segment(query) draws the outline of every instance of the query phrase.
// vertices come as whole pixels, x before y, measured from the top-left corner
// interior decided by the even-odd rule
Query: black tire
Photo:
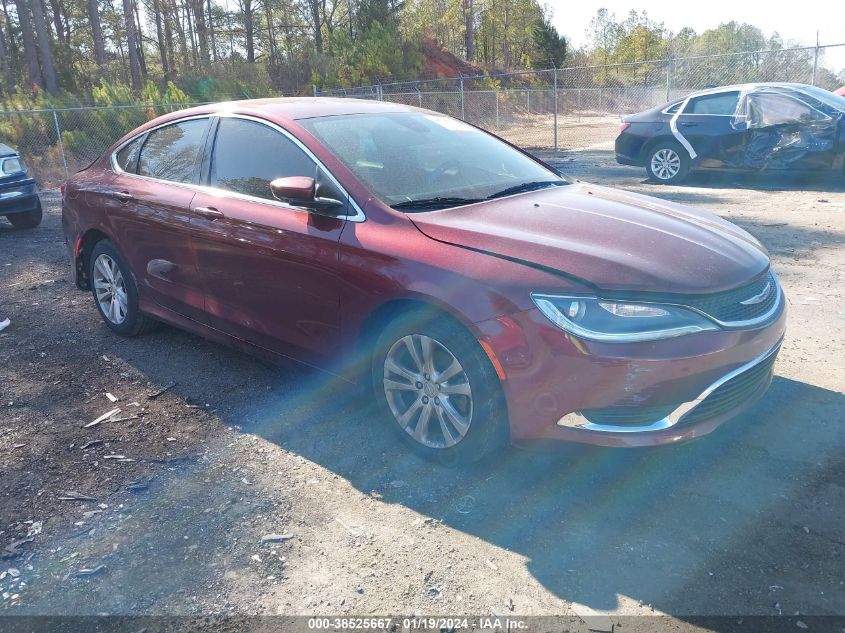
[[[14,227],[20,229],[31,229],[39,226],[42,220],[43,213],[40,200],[39,200],[36,208],[30,211],[8,215],[7,218]]]
[[[114,243],[106,239],[96,243],[88,259],[88,268],[90,283],[95,305],[105,324],[114,332],[125,337],[131,337],[149,332],[156,327],[158,323],[140,312],[137,286],[133,275],[126,260],[117,248]],[[98,299],[95,283],[95,266],[98,259],[103,254],[116,263],[122,277],[126,296],[126,311],[122,322],[117,322],[105,313]]]
[[[494,454],[508,445],[510,438],[505,402],[499,379],[489,359],[475,338],[459,323],[450,317],[435,312],[413,311],[397,317],[383,330],[376,343],[371,368],[371,381],[377,405],[383,417],[402,442],[422,457],[446,466],[455,467],[472,463]],[[472,406],[468,429],[461,439],[452,446],[434,447],[428,446],[414,439],[410,427],[414,419],[403,429],[389,405],[384,382],[386,361],[389,351],[405,337],[411,335],[421,335],[429,337],[441,345],[440,354],[448,350],[464,369],[459,380],[463,383],[463,375],[470,386]],[[431,433],[440,433],[439,415],[445,411],[434,409],[430,423],[437,426]],[[407,393],[408,399],[425,398],[424,390]],[[459,399],[463,396],[449,396]]]
[[[689,154],[678,142],[667,140],[662,140],[651,146],[646,153],[645,162],[646,170],[650,179],[655,182],[662,184],[675,184],[684,180],[689,174],[691,165]],[[672,169],[654,171],[653,164],[656,156],[660,154],[662,151],[667,158],[677,157],[677,171],[672,174]],[[674,160],[670,160],[673,166],[675,164]]]

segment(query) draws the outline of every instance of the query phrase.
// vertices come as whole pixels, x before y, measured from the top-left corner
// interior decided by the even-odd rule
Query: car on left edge
[[[5,216],[17,228],[25,229],[38,227],[42,219],[42,208],[34,178],[29,176],[24,162],[16,151],[7,145],[0,143],[0,216]]]

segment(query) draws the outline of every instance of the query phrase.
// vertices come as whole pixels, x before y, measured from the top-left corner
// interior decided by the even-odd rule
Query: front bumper
[[[503,382],[513,442],[546,439],[555,439],[609,446],[645,446],[685,441],[710,432],[751,405],[767,390],[785,329],[786,318],[785,301],[780,313],[766,326],[754,329],[705,332],[658,341],[624,344],[587,341],[571,336],[552,325],[538,310],[530,310],[476,325],[502,366],[507,377]]]
[[[698,420],[711,420],[726,414],[734,415],[757,400],[765,392],[772,380],[774,362],[780,349],[781,340],[774,347],[762,355],[729,372],[714,382],[695,398],[680,404],[664,414],[660,408],[626,414],[625,408],[605,412],[599,422],[591,421],[584,412],[572,412],[559,419],[556,426],[606,433],[649,433],[683,427]],[[625,424],[633,418],[637,418],[633,424]]]

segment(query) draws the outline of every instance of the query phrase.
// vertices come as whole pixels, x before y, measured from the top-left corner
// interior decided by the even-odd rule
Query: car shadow
[[[291,363],[275,368],[169,327],[144,340],[176,351],[165,364],[155,355],[135,353],[129,362],[157,383],[181,376],[170,396],[192,402],[199,392],[221,423],[240,433],[255,435],[346,480],[360,492],[409,509],[524,558],[527,571],[555,597],[574,603],[573,610],[613,611],[641,604],[674,616],[745,614],[775,615],[774,602],[805,614],[836,614],[834,604],[842,605],[841,558],[845,553],[839,530],[845,486],[842,456],[845,395],[799,381],[777,376],[765,398],[709,436],[684,445],[638,449],[615,449],[566,444],[507,450],[493,460],[452,469],[422,460],[397,441],[390,426],[367,395],[330,375]],[[56,593],[35,605],[36,612],[77,613],[79,590],[86,593],[87,609],[136,614],[214,580],[202,551],[215,552],[214,567],[243,516],[273,511],[269,499],[249,495],[228,479],[210,480],[207,465],[216,459],[206,448],[199,462],[172,471],[169,479],[150,483],[150,491],[135,499],[131,522],[113,534],[125,543],[113,554],[108,539],[101,542],[111,570],[110,584]],[[203,544],[194,559],[185,554],[183,533]],[[117,354],[138,342],[121,342]],[[187,368],[208,368],[208,372],[181,371]],[[220,517],[207,513],[220,507]]]
[[[623,596],[669,614],[750,613],[772,614],[768,587],[783,584],[789,561],[815,559],[813,541],[835,538],[836,517],[828,516],[814,524],[815,537],[801,543],[803,510],[820,502],[807,495],[834,495],[843,482],[841,466],[842,426],[836,421],[845,409],[844,395],[786,378],[776,378],[767,397],[747,412],[706,438],[680,446],[630,450],[571,445],[529,450],[511,449],[492,462],[456,470],[423,461],[396,444],[388,427],[370,403],[344,391],[331,379],[313,376],[300,392],[254,404],[241,427],[340,475],[364,493],[378,492],[386,502],[402,505],[526,558],[528,570],[555,596],[598,610],[614,610]],[[817,578],[837,578],[836,563],[815,560]],[[745,587],[741,603],[732,598],[725,604],[724,587]],[[810,578],[804,578],[806,594],[814,592]]]
[[[792,172],[788,171],[778,172],[715,172],[698,171],[693,173],[677,186],[682,187],[706,187],[710,189],[746,189],[766,191],[803,191],[826,192],[845,192],[845,183],[841,173],[829,172]]]

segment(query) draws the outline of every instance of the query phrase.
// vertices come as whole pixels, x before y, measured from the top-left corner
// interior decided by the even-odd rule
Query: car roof
[[[0,157],[14,156],[18,154],[16,151],[7,145],[0,143]]]
[[[328,116],[422,111],[418,108],[396,103],[354,98],[304,97],[271,98],[233,101],[205,105],[180,111],[180,116],[216,112],[242,112],[263,113],[273,118],[282,118],[293,120]]]
[[[799,90],[812,87],[806,84],[783,82],[758,82],[754,83],[735,84],[723,86],[713,87],[690,93],[691,97],[709,94],[715,94],[723,92],[730,92],[737,91],[746,92],[757,89],[768,88],[790,89]]]

